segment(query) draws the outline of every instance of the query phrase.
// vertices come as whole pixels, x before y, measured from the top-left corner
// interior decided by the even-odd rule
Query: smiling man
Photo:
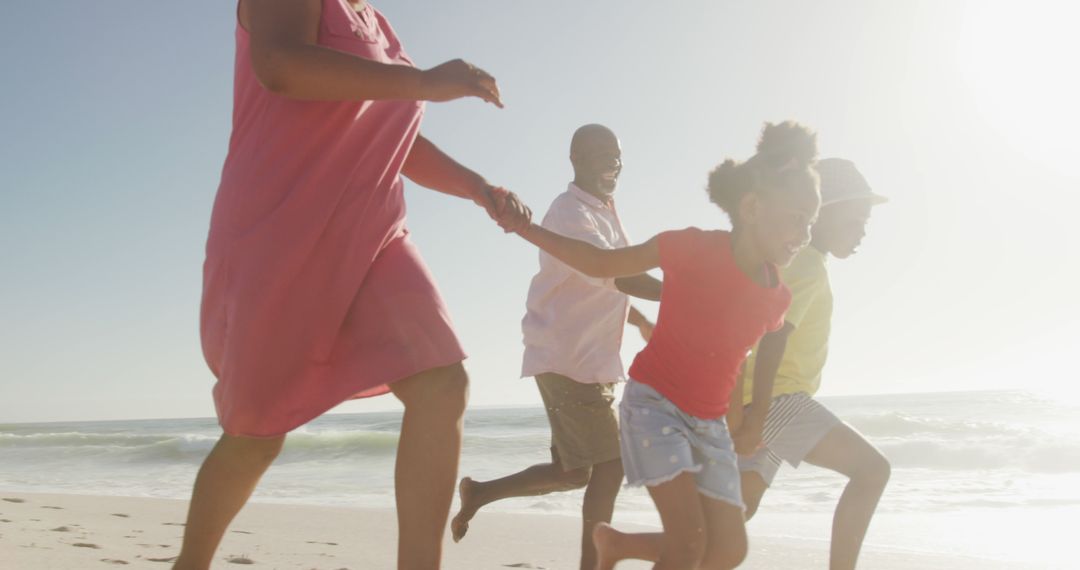
[[[614,400],[615,383],[626,380],[620,353],[625,322],[636,326],[647,341],[654,325],[629,304],[628,295],[659,301],[661,282],[647,275],[616,279],[599,279],[583,275],[546,253],[540,253],[540,270],[531,282],[523,325],[525,350],[522,377],[535,377],[552,429],[551,463],[539,464],[500,479],[482,482],[466,477],[460,483],[461,510],[450,524],[456,541],[466,534],[469,521],[483,505],[509,497],[532,496],[584,488],[581,569],[592,569],[596,563],[591,531],[598,522],[609,522],[623,477]],[[577,129],[571,142],[570,157],[575,177],[568,189],[554,199],[541,225],[554,232],[609,249],[631,246],[617,214],[613,197],[622,168],[620,141],[612,131],[601,125],[591,124]]]

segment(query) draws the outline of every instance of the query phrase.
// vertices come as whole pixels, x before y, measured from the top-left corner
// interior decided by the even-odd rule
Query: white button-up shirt
[[[540,269],[531,282],[527,300],[527,312],[522,322],[525,349],[521,377],[535,376],[547,372],[557,373],[582,383],[603,383],[626,380],[620,353],[622,336],[629,309],[629,298],[615,288],[614,279],[598,279],[582,274],[541,250],[539,255]],[[566,191],[555,198],[542,222],[543,227],[558,234],[588,242],[598,247],[609,249],[629,246],[630,242],[614,208],[571,183]]]

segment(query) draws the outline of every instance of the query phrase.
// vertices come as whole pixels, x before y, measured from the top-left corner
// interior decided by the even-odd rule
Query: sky
[[[374,4],[389,18],[417,65],[426,68],[459,56],[484,68],[500,81],[505,110],[471,100],[428,105],[422,132],[458,160],[518,193],[539,217],[572,177],[568,156],[570,134],[583,123],[602,122],[619,134],[625,164],[616,196],[621,218],[635,241],[682,227],[727,228],[727,221],[703,193],[707,171],[726,157],[748,158],[763,122],[796,119],[818,130],[821,155],[850,158],[889,203],[876,209],[860,254],[830,264],[836,301],[830,356],[821,395],[1019,389],[1080,399],[1080,382],[1073,355],[1080,346],[1079,264],[1074,230],[1079,206],[1080,75],[1074,71],[1080,40],[1072,28],[1080,9],[1067,2],[829,0],[814,2],[688,0],[664,3],[631,0],[410,2],[383,0]],[[197,329],[203,247],[230,129],[235,4],[228,2],[159,3],[124,0],[86,4],[65,1],[12,3],[0,23],[0,411],[0,423],[15,422],[213,416],[212,377],[201,356]],[[472,406],[529,406],[541,403],[531,381],[518,379],[522,352],[520,325],[529,281],[537,268],[537,251],[518,237],[505,235],[473,204],[406,184],[410,229],[439,283],[468,353]],[[392,396],[342,404],[341,412],[395,409]],[[622,355],[627,364],[644,343],[628,327]],[[634,305],[655,317],[656,305],[642,300]]]

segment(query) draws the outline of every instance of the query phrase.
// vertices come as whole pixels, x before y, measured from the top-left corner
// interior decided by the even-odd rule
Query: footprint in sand
[[[104,562],[109,564],[120,565],[125,565],[130,564],[126,561],[117,559],[109,559],[105,558],[107,559],[102,559],[99,561]]]
[[[241,534],[253,534],[253,533],[249,531],[237,530],[233,530],[229,532]]]
[[[185,526],[185,523],[169,522],[165,522],[167,523],[162,523],[162,525],[167,526]]]
[[[254,561],[244,556],[231,556],[225,559],[227,562],[233,564],[238,564],[249,565],[254,564]]]
[[[523,563],[505,564],[502,566],[512,568],[519,568],[539,570],[544,570],[544,567],[540,566],[535,566],[529,563]]]
[[[19,498],[3,498],[2,500],[7,502],[14,503],[23,503],[27,502],[23,499]]]
[[[71,532],[71,528],[67,526],[62,526],[54,528],[49,530],[56,532]]]
[[[57,510],[64,510],[63,507],[55,506],[42,506],[41,508]]]
[[[171,563],[176,561],[178,557],[176,555],[171,557],[155,558],[147,558],[146,560],[152,562],[156,562]]]
[[[98,545],[91,543],[73,543],[72,546],[77,547],[84,548],[99,549],[102,548]]]
[[[0,522],[4,523],[8,523],[12,522],[11,520],[7,519],[0,519]]]
[[[309,541],[305,542],[308,544],[318,544],[336,546],[338,545],[338,543],[332,542]]]
[[[123,518],[128,518],[131,516],[130,515],[122,513],[112,513],[111,516]]]

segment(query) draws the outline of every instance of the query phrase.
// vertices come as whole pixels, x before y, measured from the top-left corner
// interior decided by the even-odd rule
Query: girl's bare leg
[[[279,453],[284,442],[285,436],[263,439],[232,436],[223,434],[204,462],[197,476],[189,508],[181,551],[173,570],[208,570],[215,552],[227,527],[249,498],[263,474]]]
[[[654,562],[658,560],[663,548],[663,533],[624,533],[605,523],[598,523],[593,529],[593,540],[596,550],[596,570],[612,570],[618,561],[630,559],[644,560]]]
[[[700,495],[697,490],[694,474],[685,472],[668,482],[647,488],[660,514],[664,533],[621,533],[606,525],[598,525],[594,537],[597,550],[597,568],[603,570],[611,569],[619,560],[638,559],[655,561],[654,570],[696,570],[706,551],[707,543],[706,520]]]
[[[701,502],[706,521],[708,541],[707,548],[700,566],[701,570],[726,570],[736,568],[746,557],[748,546],[746,529],[742,509],[729,503],[700,495]]]
[[[463,366],[459,364],[429,370],[394,383],[390,389],[406,407],[398,446],[395,481],[399,537],[398,544],[398,570],[433,570],[440,567],[442,543],[454,491],[462,440],[463,416],[467,399],[468,378]]]

